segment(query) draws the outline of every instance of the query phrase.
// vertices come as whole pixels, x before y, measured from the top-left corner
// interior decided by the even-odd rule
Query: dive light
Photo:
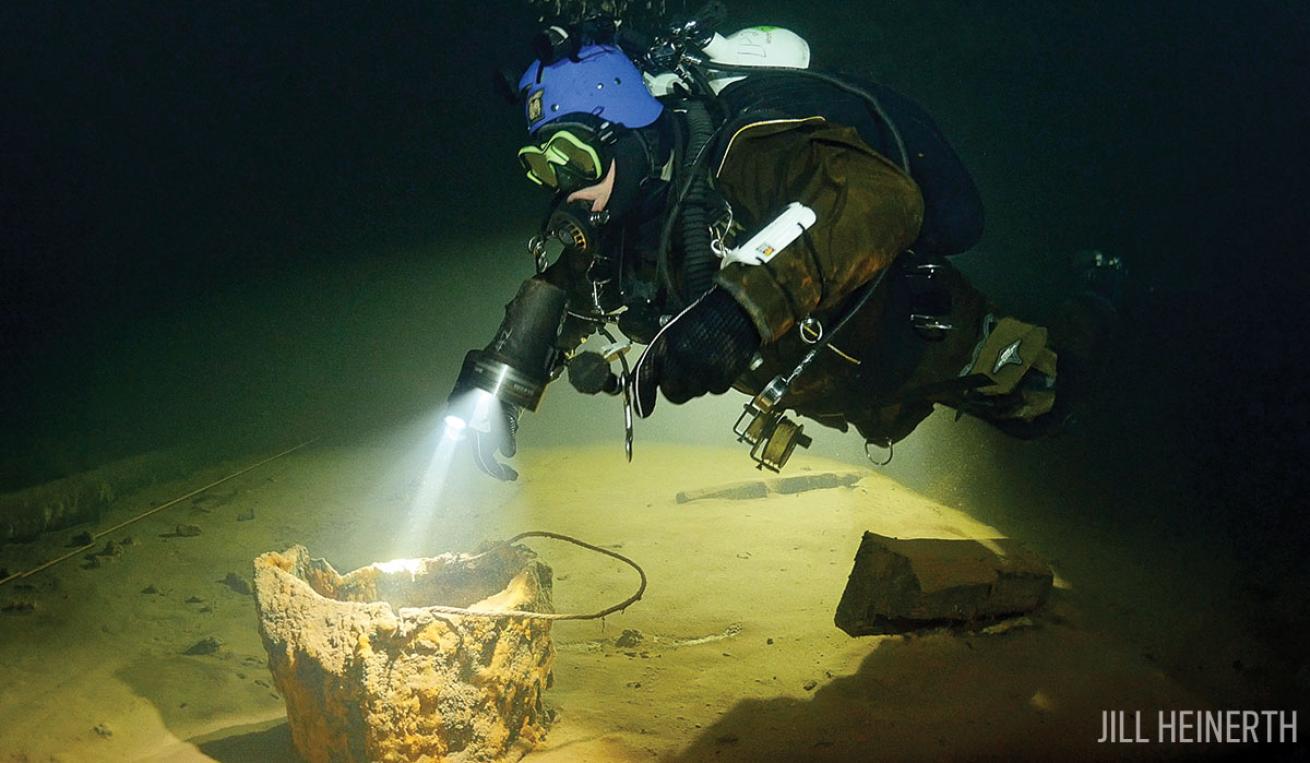
[[[506,315],[494,339],[485,349],[468,351],[450,399],[452,406],[470,392],[479,390],[507,404],[535,411],[541,400],[546,386],[553,377],[560,354],[556,341],[565,317],[566,294],[562,289],[540,278],[531,278],[524,282],[516,296],[506,307]]]

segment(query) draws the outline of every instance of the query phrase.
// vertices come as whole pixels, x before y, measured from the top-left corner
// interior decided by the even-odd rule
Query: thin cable
[[[222,478],[164,503],[136,516],[104,530],[92,534],[92,542],[75,549],[63,555],[24,572],[15,573],[0,580],[0,585],[31,576],[76,556],[95,547],[99,539],[177,504],[182,501],[195,496],[271,462],[308,446],[321,438],[321,436],[306,441]]]
[[[889,263],[875,278],[864,286],[862,291],[854,300],[850,307],[843,315],[840,320],[817,341],[792,371],[784,380],[788,388],[809,366],[822,349],[830,345],[833,339],[866,304],[881,284],[894,265]]]
[[[594,613],[547,613],[518,610],[477,610],[466,608],[435,605],[420,608],[435,613],[492,618],[515,618],[556,621],[571,620],[596,620],[624,610],[642,598],[647,588],[647,575],[635,561],[614,551],[588,543],[567,535],[546,531],[528,531],[514,536],[499,545],[508,545],[528,537],[541,537],[563,541],[616,559],[626,564],[638,573],[640,579],[639,590],[621,602]],[[470,561],[485,555],[488,551],[466,559]]]

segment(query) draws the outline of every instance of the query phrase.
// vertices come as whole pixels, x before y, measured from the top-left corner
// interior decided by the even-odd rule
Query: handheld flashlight
[[[540,278],[531,278],[524,282],[517,295],[506,307],[506,315],[494,339],[486,348],[468,352],[450,397],[446,424],[448,432],[461,432],[470,426],[477,426],[476,415],[480,409],[485,417],[491,400],[495,399],[510,405],[535,411],[555,370],[560,354],[556,341],[565,317],[566,295],[562,289]]]

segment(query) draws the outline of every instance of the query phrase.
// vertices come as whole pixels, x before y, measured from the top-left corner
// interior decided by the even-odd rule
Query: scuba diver
[[[796,448],[812,442],[787,411],[840,431],[857,430],[871,459],[886,454],[941,403],[1025,439],[1058,431],[1096,378],[1116,315],[1115,296],[1122,267],[1117,259],[1090,252],[1082,269],[1088,286],[1069,301],[1049,330],[1005,314],[974,288],[946,258],[975,246],[983,230],[983,209],[974,181],[929,115],[913,101],[876,82],[809,70],[806,43],[785,29],[755,27],[724,38],[703,19],[688,21],[660,37],[631,40],[604,21],[546,31],[511,94],[526,116],[530,141],[517,155],[528,180],[554,193],[551,211],[530,245],[538,273],[524,283],[491,344],[469,353],[451,398],[449,422],[469,444],[479,468],[502,481],[518,475],[495,455],[513,456],[520,409],[535,409],[546,385],[567,369],[572,385],[582,392],[625,396],[631,459],[631,416],[650,417],[661,395],[672,405],[734,389],[751,396],[734,430],[759,466],[777,471]],[[579,344],[595,333],[608,343],[602,352],[578,352]],[[783,66],[770,59],[740,55],[782,48]],[[553,264],[544,253],[549,240],[565,244]],[[625,354],[633,341],[646,349],[631,367]]]

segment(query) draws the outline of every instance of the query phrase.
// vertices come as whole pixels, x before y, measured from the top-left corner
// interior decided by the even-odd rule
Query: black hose
[[[677,301],[677,295],[669,267],[668,258],[673,226],[677,216],[682,194],[685,189],[684,184],[676,180],[668,190],[667,194],[657,251],[657,279],[664,288],[669,300]],[[680,179],[686,155],[682,128],[675,123],[672,127],[673,142],[673,166],[679,170],[674,177]]]
[[[681,208],[680,240],[683,248],[683,271],[684,301],[693,301],[711,288],[718,266],[711,245],[707,205],[709,194],[708,182],[705,173],[699,170],[702,155],[714,135],[714,125],[704,104],[691,100],[687,105],[688,142],[686,154],[690,159],[685,166],[689,183]]]

